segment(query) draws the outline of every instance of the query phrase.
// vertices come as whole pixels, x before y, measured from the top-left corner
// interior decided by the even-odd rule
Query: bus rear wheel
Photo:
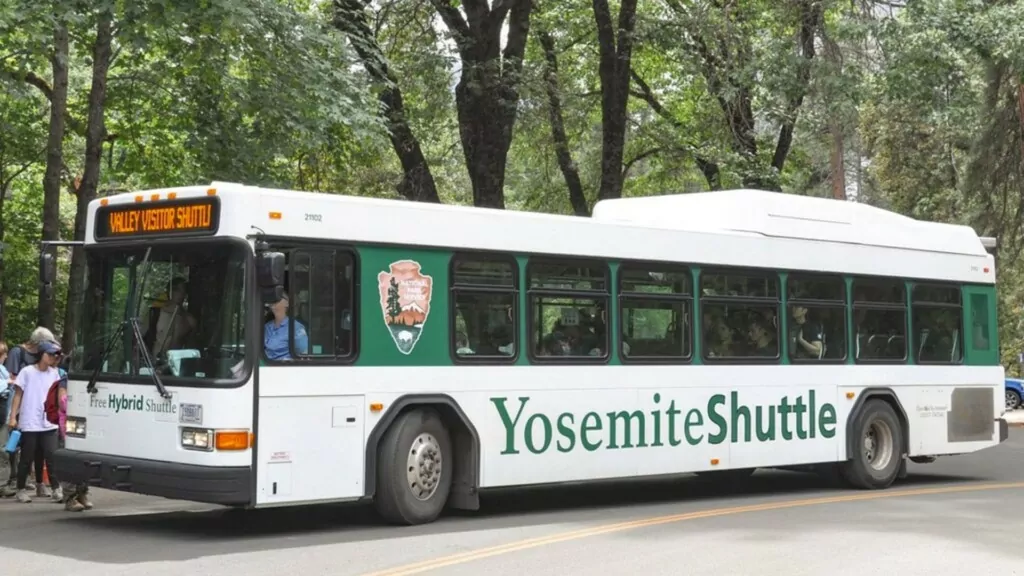
[[[890,404],[882,400],[873,399],[867,401],[856,417],[853,428],[856,449],[847,461],[840,463],[839,470],[844,480],[853,487],[865,489],[883,489],[889,487],[896,479],[900,471],[902,459],[902,448],[904,444],[904,430],[896,413]]]
[[[387,521],[394,524],[414,525],[432,522],[440,515],[446,503],[450,490],[453,467],[451,438],[437,411],[427,408],[418,408],[400,415],[384,435],[378,447],[378,457],[375,504],[378,513]]]

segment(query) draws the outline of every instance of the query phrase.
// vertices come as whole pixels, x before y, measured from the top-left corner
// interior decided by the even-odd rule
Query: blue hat
[[[49,341],[42,341],[38,346],[38,350],[42,353],[47,353],[57,355],[61,353],[61,347],[57,343]]]

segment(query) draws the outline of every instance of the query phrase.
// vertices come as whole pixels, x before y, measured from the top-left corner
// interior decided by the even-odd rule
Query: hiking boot
[[[36,496],[42,498],[48,498],[52,496],[53,492],[50,487],[42,484],[36,486]]]
[[[89,510],[93,508],[93,504],[89,498],[88,499],[88,494],[84,492],[80,492],[74,499],[84,507],[84,509]]]
[[[65,510],[71,512],[80,512],[86,509],[84,505],[76,498],[69,498],[65,503]]]
[[[6,485],[2,487],[4,488],[0,488],[0,497],[5,498],[10,498],[15,496],[18,492],[16,486]]]
[[[17,492],[16,498],[19,503],[31,503],[32,499],[29,492],[26,488],[25,490],[21,490]]]
[[[54,502],[58,503],[62,503],[64,500],[64,493],[62,487],[58,486],[57,488],[53,489],[50,496]]]

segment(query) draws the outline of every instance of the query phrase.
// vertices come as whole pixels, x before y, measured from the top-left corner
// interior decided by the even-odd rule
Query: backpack
[[[48,391],[44,405],[46,418],[48,422],[59,426],[60,418],[60,396],[59,392],[63,385],[66,385],[67,375],[63,369],[58,369],[60,378],[51,385]]]

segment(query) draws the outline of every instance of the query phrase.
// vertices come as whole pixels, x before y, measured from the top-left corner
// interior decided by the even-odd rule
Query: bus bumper
[[[231,506],[247,506],[252,500],[252,477],[250,467],[210,467],[114,456],[66,449],[60,449],[53,455],[56,480],[78,484],[85,483],[94,487],[162,497],[166,498]]]
[[[999,428],[999,443],[1005,442],[1008,438],[1008,421],[1004,418],[1000,418],[997,420]]]

